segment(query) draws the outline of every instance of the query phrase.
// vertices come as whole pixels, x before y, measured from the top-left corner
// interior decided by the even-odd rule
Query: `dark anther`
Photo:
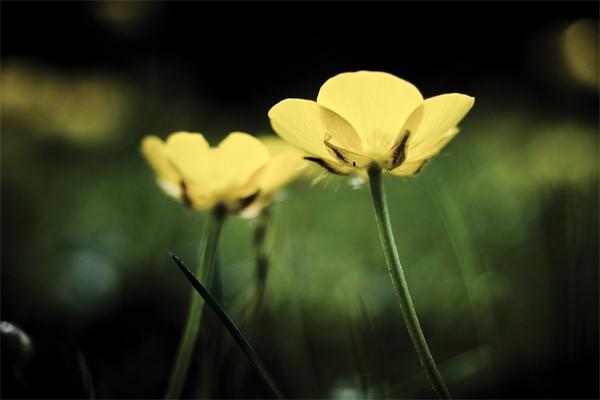
[[[406,147],[410,134],[410,130],[406,130],[404,135],[401,140],[396,146],[392,153],[392,162],[390,168],[387,169],[391,170],[398,167],[405,161],[406,157]]]
[[[325,137],[324,144],[331,153],[339,160],[343,163],[352,166],[356,167],[356,162],[349,159],[348,154],[352,155],[353,153],[340,147],[333,145],[330,141],[332,135],[326,134]]]
[[[238,205],[238,209],[241,210],[245,208],[251,204],[259,195],[261,190],[257,190],[257,191],[250,195],[239,200]]]
[[[187,187],[184,181],[181,181],[180,183],[180,187],[182,191],[182,200],[185,206],[189,208],[192,208],[193,206],[191,199],[188,195],[187,191]]]
[[[313,162],[320,166],[329,172],[339,175],[349,175],[349,173],[343,172],[337,169],[322,159],[317,157],[304,157],[305,160]]]
[[[324,142],[324,143],[335,155],[339,160],[347,164],[350,164],[349,160],[345,157],[341,150],[336,147],[332,145],[327,141]]]

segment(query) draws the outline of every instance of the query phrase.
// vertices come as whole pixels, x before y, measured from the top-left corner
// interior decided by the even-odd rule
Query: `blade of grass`
[[[192,394],[192,398],[213,398],[217,397],[216,389],[218,389],[215,384],[219,379],[222,372],[224,345],[225,341],[223,339],[225,334],[223,326],[216,315],[211,313],[205,313],[202,317],[197,348],[195,351],[194,358],[200,361],[200,369],[199,373],[193,371],[193,375],[197,375],[197,379],[193,379],[194,382]],[[220,259],[217,253],[215,257],[213,278],[208,287],[217,301],[222,305],[224,301],[223,294],[223,284],[221,274]]]
[[[494,336],[497,330],[494,325],[493,310],[490,297],[491,289],[486,277],[489,275],[481,256],[478,252],[477,247],[473,242],[464,216],[458,204],[442,182],[436,180],[434,185],[430,185],[423,179],[424,188],[439,216],[443,227],[446,232],[451,246],[454,252],[471,310],[473,318],[475,332],[478,342],[477,348],[482,349],[487,348],[498,339]],[[480,378],[491,383],[496,373],[489,351],[481,351],[479,362],[480,366]],[[476,280],[480,281],[479,285],[485,285],[481,288],[477,287]]]
[[[176,399],[180,398],[185,384],[193,353],[196,345],[204,308],[204,303],[201,298],[194,296],[192,291],[190,298],[188,311],[184,328],[177,351],[174,365],[171,374],[164,399]],[[208,282],[212,281],[214,273],[215,259],[218,241],[223,224],[227,215],[226,209],[221,206],[217,206],[210,212],[205,221],[204,230],[200,244],[198,270],[197,274],[202,274],[203,279]]]
[[[369,390],[369,378],[367,372],[368,369],[366,363],[364,354],[359,344],[358,334],[358,330],[353,322],[351,317],[347,316],[346,318],[352,349],[353,356],[355,365],[357,369],[358,376],[362,393],[362,395],[365,399],[368,398]]]
[[[96,399],[92,375],[88,366],[85,358],[82,352],[80,350],[77,354],[77,363],[80,370],[81,377],[82,383],[83,393],[87,399]]]
[[[372,340],[376,337],[377,331],[372,313],[367,305],[367,301],[363,295],[358,296],[360,318],[357,327],[360,341],[360,345],[363,351],[367,365],[367,371],[373,386],[372,390],[378,390],[371,395],[376,398],[389,399],[388,391],[383,382],[375,382],[377,376],[381,376],[380,365],[378,361],[382,359],[383,355],[387,353],[387,348],[382,340]]]
[[[214,298],[196,277],[188,267],[176,256],[176,255],[171,254],[172,258],[190,282],[194,288],[202,297],[206,303],[215,313],[249,359],[251,363],[263,380],[278,399],[283,399],[283,395],[274,381],[273,377],[259,357],[257,353],[246,339],[241,332]]]

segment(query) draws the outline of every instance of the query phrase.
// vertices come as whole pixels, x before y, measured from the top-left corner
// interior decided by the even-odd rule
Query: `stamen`
[[[333,155],[339,159],[339,160],[348,165],[351,165],[350,161],[344,153],[347,152],[337,146],[332,144],[330,140],[331,140],[332,136],[329,133],[325,134],[324,144],[327,148],[329,150],[333,153]],[[355,162],[353,160],[352,164],[356,165],[355,164]]]
[[[363,155],[339,146],[335,145],[331,143],[332,135],[325,133],[324,144],[331,155],[342,163],[347,165],[350,167],[355,167],[362,166],[366,165],[372,161],[367,157]]]
[[[189,208],[193,208],[193,204],[190,197],[188,196],[186,183],[182,180],[180,183],[182,200],[184,205]]]
[[[331,145],[327,146],[334,152],[335,156],[343,162],[347,164],[350,164],[349,161],[343,154],[340,150],[335,147],[334,147]],[[327,141],[326,144],[328,144]]]
[[[241,210],[245,208],[251,204],[259,195],[261,190],[257,190],[257,191],[250,195],[239,200],[237,206],[237,210]]]
[[[407,142],[411,134],[410,130],[406,130],[404,135],[398,144],[393,151],[391,156],[392,160],[391,164],[388,170],[392,170],[400,166],[406,159],[406,150]]]
[[[329,172],[339,175],[350,175],[350,173],[348,172],[344,172],[337,169],[333,166],[322,159],[317,157],[304,157],[305,160],[313,162],[320,166]]]

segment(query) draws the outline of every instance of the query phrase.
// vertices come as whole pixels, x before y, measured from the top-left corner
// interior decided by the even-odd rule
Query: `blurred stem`
[[[266,288],[267,277],[269,270],[269,258],[267,248],[267,243],[268,227],[271,219],[270,212],[270,206],[266,206],[256,218],[255,223],[253,239],[253,243],[255,254],[255,284],[250,295],[246,298],[242,308],[243,321],[247,323],[248,329],[248,335],[251,339],[255,336],[259,326],[258,319],[262,305]],[[234,379],[232,386],[235,391],[240,387],[245,376],[247,365],[243,363],[239,363],[234,369],[233,375]]]
[[[190,295],[189,308],[185,325],[177,352],[174,366],[172,370],[171,375],[165,397],[167,399],[175,399],[180,397],[181,395],[190,364],[194,348],[196,343],[205,302],[192,291]],[[203,281],[207,282],[211,282],[213,278],[215,261],[215,256],[219,235],[226,216],[226,209],[221,206],[216,206],[206,218],[205,224],[200,246],[198,267],[196,274],[202,277]]]
[[[421,328],[413,303],[399,258],[391,226],[388,207],[383,185],[381,168],[375,164],[369,166],[368,173],[370,180],[370,187],[379,234],[386,261],[405,324],[412,342],[421,364],[432,386],[441,398],[451,399],[451,396],[432,356]]]
[[[270,208],[266,207],[263,211],[257,218],[257,223],[254,234],[254,240],[256,263],[256,284],[255,293],[253,301],[253,305],[251,311],[251,318],[254,319],[262,304],[266,286],[267,275],[269,271],[269,260],[266,242],[267,235],[270,218]]]

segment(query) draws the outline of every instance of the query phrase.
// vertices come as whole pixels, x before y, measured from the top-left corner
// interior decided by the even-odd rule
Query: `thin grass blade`
[[[77,354],[77,363],[80,370],[83,392],[86,398],[92,400],[96,398],[94,384],[92,375],[85,358],[82,352],[80,350]]]
[[[196,277],[188,267],[182,262],[178,256],[171,254],[171,256],[177,265],[188,279],[196,291],[202,296],[206,303],[215,313],[240,347],[240,349],[244,352],[259,375],[278,399],[283,399],[283,395],[274,380],[272,376],[256,352],[235,324],[205,287]]]

